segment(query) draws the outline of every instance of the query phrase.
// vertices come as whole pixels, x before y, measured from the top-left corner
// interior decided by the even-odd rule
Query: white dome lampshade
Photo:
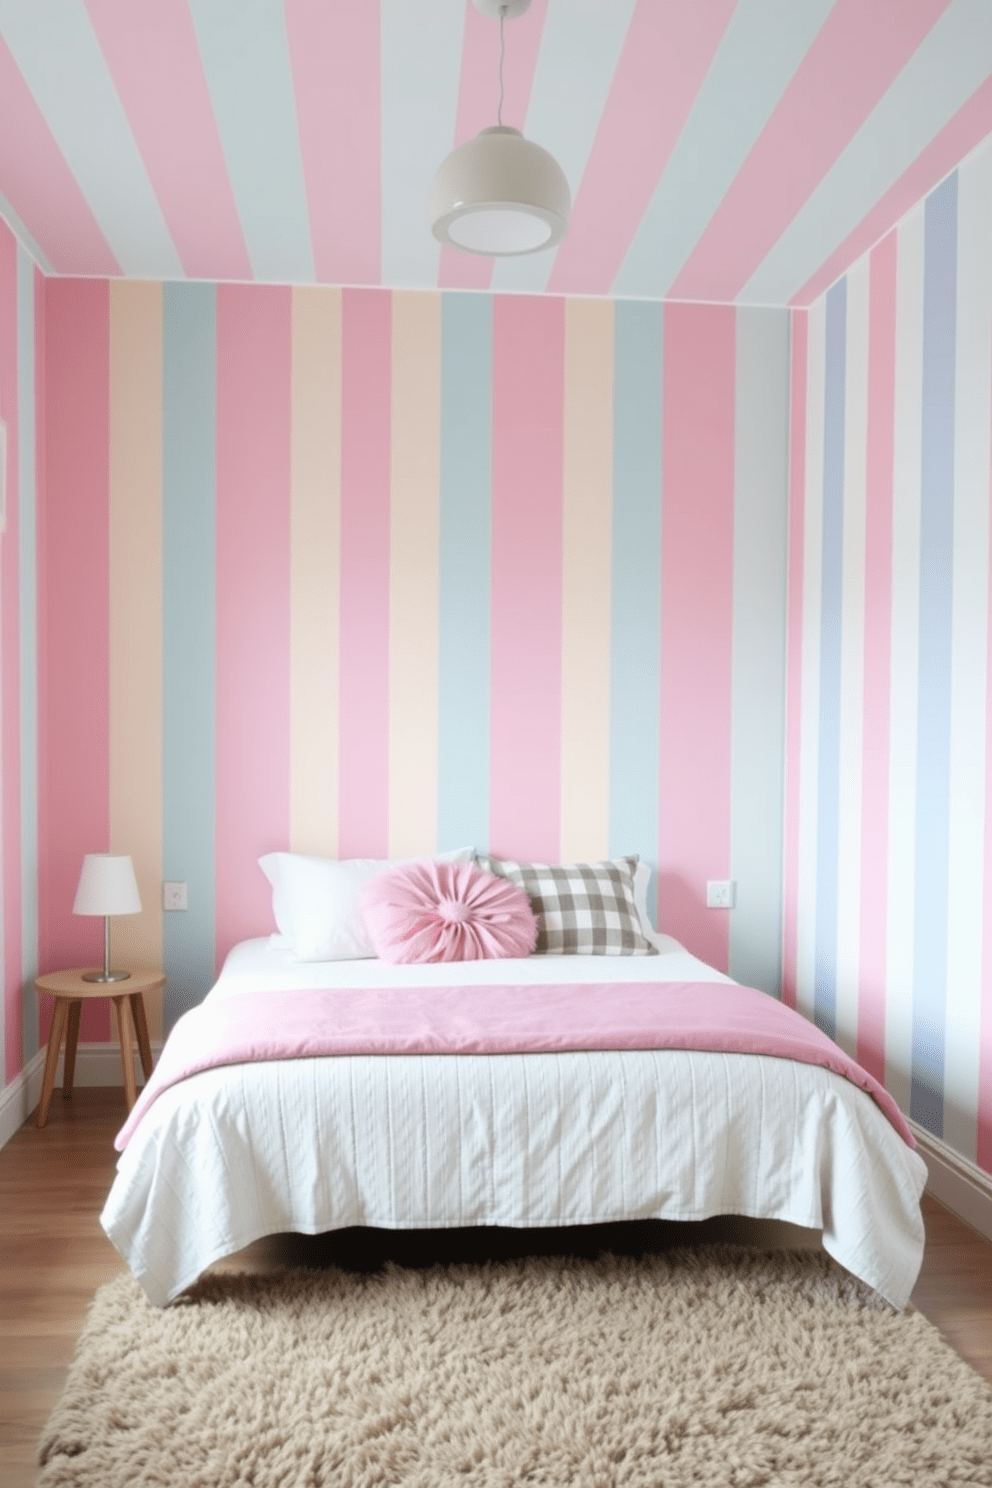
[[[462,251],[488,256],[514,256],[552,247],[560,241],[567,230],[571,199],[568,182],[553,155],[511,127],[498,125],[483,130],[476,138],[456,148],[442,163],[433,182],[430,205],[434,236],[442,243]]]

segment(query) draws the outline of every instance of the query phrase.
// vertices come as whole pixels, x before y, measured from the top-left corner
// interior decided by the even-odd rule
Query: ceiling
[[[570,232],[555,251],[495,262],[439,249],[425,212],[432,175],[445,153],[496,119],[499,28],[465,0],[0,0],[0,211],[47,273],[74,275],[464,288],[766,304],[808,303],[992,131],[992,0],[533,0],[527,15],[506,23],[504,119],[556,154],[574,194]]]

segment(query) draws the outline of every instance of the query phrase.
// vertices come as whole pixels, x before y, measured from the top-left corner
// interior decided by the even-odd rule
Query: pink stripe
[[[41,619],[39,642],[39,962],[41,971],[99,963],[102,958],[102,921],[71,914],[83,854],[109,850],[109,289],[105,281],[48,279],[44,287],[44,472]],[[80,1037],[89,1040],[107,1040],[110,1030],[108,1003],[98,1000],[84,1004]],[[43,1026],[50,1022],[50,999],[44,999]]]
[[[992,78],[988,78],[972,95],[889,190],[880,198],[866,216],[797,293],[791,303],[808,305],[817,298],[913,206],[924,197],[983,139],[992,131]]]
[[[797,1003],[800,783],[802,694],[803,595],[805,494],[807,351],[808,321],[804,310],[792,314],[789,519],[785,783],[785,851],[783,921],[783,1001],[794,1009]]]
[[[498,75],[499,51],[499,27],[470,5],[466,7],[454,145],[460,145],[496,123],[499,100]],[[547,0],[535,0],[527,12],[506,24],[505,94],[502,115],[503,123],[524,131],[547,9]],[[437,281],[441,287],[484,290],[490,286],[494,260],[442,247]]]
[[[388,853],[389,719],[389,594],[392,300],[389,291],[346,290],[342,299],[342,431],[340,609],[340,768],[339,857],[386,857]]]
[[[707,4],[686,4],[684,0],[640,0],[632,18],[605,109],[573,209],[569,233],[559,249],[547,288],[554,292],[609,293],[691,109],[733,12],[735,0],[707,0]]]
[[[0,189],[57,272],[117,277],[121,270],[42,115],[5,41],[0,35],[0,140],[17,141],[17,148],[0,151]]]
[[[875,248],[870,257],[868,378],[867,483],[863,692],[863,740],[860,968],[858,1011],[858,1060],[879,1079],[884,1082],[887,955],[888,795],[891,666],[891,589],[896,318],[896,235],[893,231]]]
[[[0,547],[0,564],[2,591],[2,747],[4,964],[6,1081],[12,1079],[22,1068],[21,939],[20,697],[18,508],[19,501],[17,277],[17,242],[5,223],[0,223],[0,417],[7,426],[6,529]]]
[[[490,848],[498,855],[556,862],[560,849],[560,772],[562,604],[564,364],[564,300],[500,296],[493,303],[493,478],[492,501]]]
[[[984,905],[983,977],[976,1162],[985,1172],[992,1173],[992,749],[989,744],[992,739],[992,605],[989,606],[988,621],[986,743]],[[990,551],[990,595],[992,595],[992,551]],[[990,469],[990,506],[992,506],[992,469]]]
[[[838,0],[744,164],[669,292],[675,298],[732,301],[774,246],[946,8],[951,0],[913,0],[900,6],[898,24],[894,24],[890,6],[865,4],[863,0]]]
[[[438,277],[438,284],[444,288],[483,291],[489,289],[495,260],[480,255],[460,252],[443,245],[440,251]]]
[[[378,285],[381,281],[380,158],[380,5],[376,4],[324,5],[308,0],[285,0],[285,15],[296,97],[296,107],[310,221],[313,258],[319,283]]]
[[[725,971],[728,963],[729,913],[705,908],[706,880],[729,876],[730,852],[731,704],[736,318],[733,308],[666,305],[664,321],[663,457],[659,895],[664,930],[683,942],[696,955]]]
[[[35,396],[36,566],[37,682],[38,732],[37,753],[38,787],[37,821],[38,837],[38,861],[35,878],[38,908],[38,945],[39,966],[44,968],[42,933],[47,898],[43,872],[47,805],[44,788],[49,770],[47,715],[45,700],[47,693],[48,620],[47,611],[47,492],[46,426],[47,385],[46,374],[46,277],[36,266],[33,273],[35,358],[34,392]],[[47,1038],[52,1006],[40,1006],[38,1012],[39,1046],[43,1046]],[[109,519],[109,471],[108,467],[108,523]],[[109,406],[109,360],[108,356],[108,410]]]
[[[289,679],[291,290],[283,288],[221,286],[217,289],[216,584],[216,854],[215,927],[217,967],[233,944],[271,925],[271,893],[256,860],[263,853],[289,846]]]
[[[193,22],[186,6],[120,6],[116,0],[86,0],[86,7],[186,274],[192,278],[251,280],[252,272],[202,65]]]

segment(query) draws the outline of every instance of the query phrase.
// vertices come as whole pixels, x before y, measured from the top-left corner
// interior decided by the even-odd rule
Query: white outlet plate
[[[736,882],[731,880],[722,881],[707,881],[706,907],[713,908],[730,909],[734,907],[736,892]]]
[[[188,906],[187,883],[178,881],[164,881],[163,886],[163,910],[168,911],[186,911]]]

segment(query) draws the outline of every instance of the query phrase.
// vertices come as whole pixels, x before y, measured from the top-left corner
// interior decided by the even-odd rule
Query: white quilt
[[[544,1227],[647,1218],[696,1221],[721,1213],[780,1220],[822,1231],[824,1249],[901,1309],[908,1299],[922,1260],[924,1232],[918,1203],[927,1171],[867,1094],[826,1069],[771,1057],[684,1051],[601,1052],[543,1055],[347,1057],[234,1066],[206,1071],[162,1093],[124,1151],[100,1222],[153,1303],[163,1306],[213,1262],[270,1233],[315,1233],[356,1225],[401,1229],[475,1226]],[[630,980],[728,980],[671,942],[666,954],[651,958],[534,957],[523,960],[391,967],[377,961],[298,963],[275,943],[248,941],[232,950],[211,999],[272,986],[292,987]]]

